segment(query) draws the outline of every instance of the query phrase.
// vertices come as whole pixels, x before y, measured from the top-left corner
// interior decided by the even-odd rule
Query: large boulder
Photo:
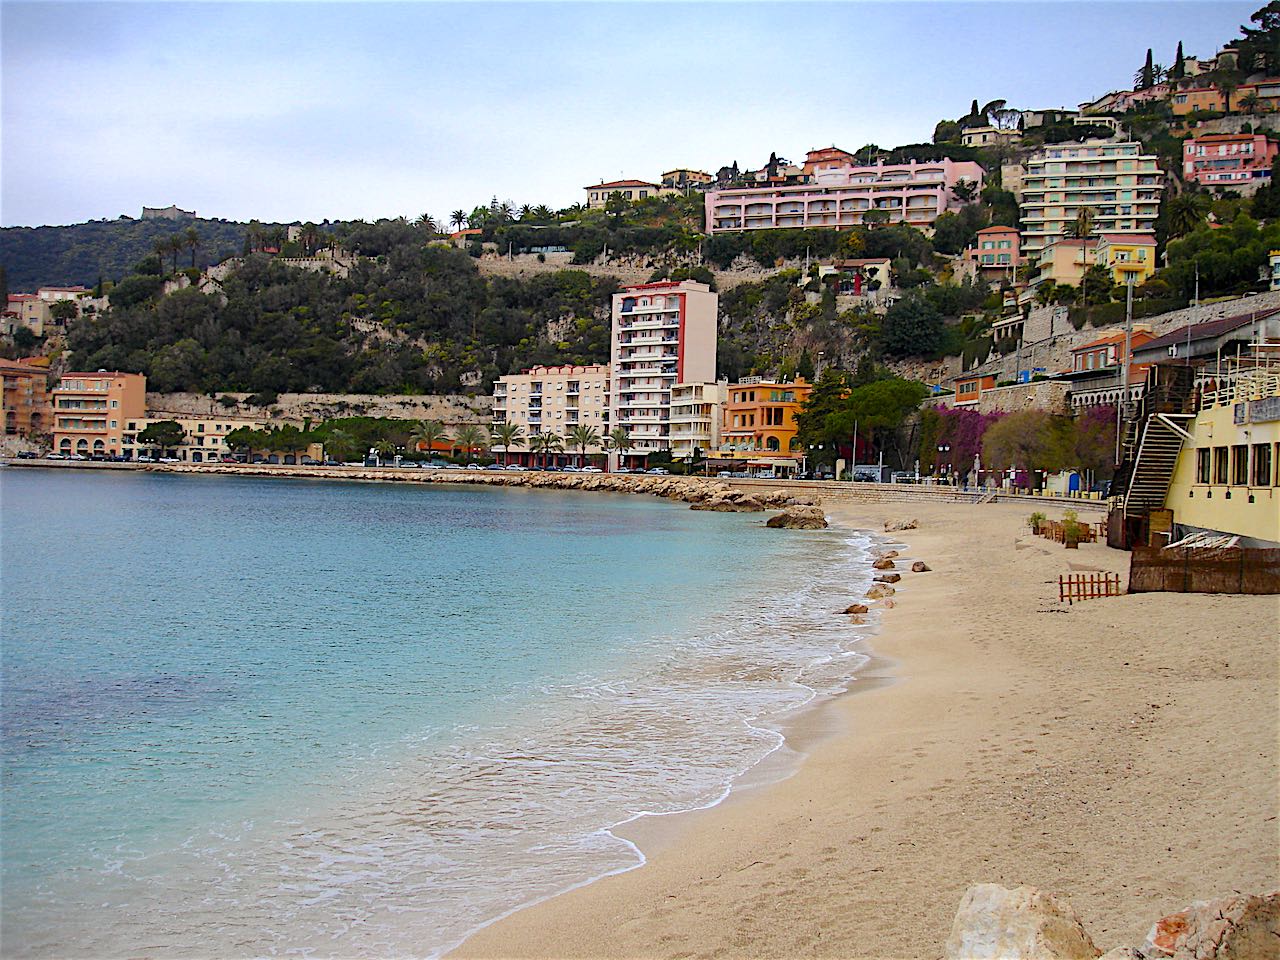
[[[911,571],[916,573],[923,572],[928,572],[932,569],[923,561],[914,561],[911,566]]]
[[[875,582],[892,584],[898,582],[902,579],[900,574],[896,573],[889,573],[880,575],[873,578]]]
[[[977,884],[969,888],[964,895],[945,946],[946,960],[1092,960],[1100,955],[1075,913],[1065,899],[1033,887],[1021,887],[1011,890],[996,884]]]
[[[884,522],[884,531],[890,532],[914,529],[918,529],[918,521],[914,519],[899,519]]]
[[[846,608],[842,613],[855,615],[860,614],[865,614],[869,612],[869,608],[865,605],[855,603]]]
[[[727,512],[760,512],[764,510],[764,506],[756,498],[749,496],[741,496],[733,499],[716,495],[706,499],[691,503],[690,509],[702,511]]]
[[[890,570],[895,568],[895,562],[891,559],[882,557],[873,561],[872,565],[874,569],[881,570]]]
[[[794,505],[786,508],[781,512],[769,518],[765,525],[771,528],[796,529],[822,529],[829,526],[821,507]]]
[[[874,583],[865,595],[868,599],[877,600],[892,596],[896,593],[895,588],[881,583]]]
[[[1139,952],[1149,960],[1271,960],[1280,955],[1280,892],[1262,896],[1236,895],[1211,901],[1197,901],[1181,912],[1163,918],[1154,924]]]

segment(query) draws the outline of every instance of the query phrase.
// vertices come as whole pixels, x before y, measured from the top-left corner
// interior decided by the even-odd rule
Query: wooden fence
[[[1190,547],[1160,548],[1134,545],[1131,556],[1129,592],[1180,592],[1254,594],[1280,594],[1280,549],[1229,547],[1222,548]]]
[[[1059,586],[1060,602],[1065,601],[1070,604],[1077,600],[1091,599],[1110,596],[1122,595],[1120,574],[1075,573],[1059,576]]]

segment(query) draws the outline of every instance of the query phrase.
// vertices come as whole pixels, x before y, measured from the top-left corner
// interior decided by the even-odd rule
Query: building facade
[[[702,189],[708,184],[713,183],[715,179],[712,175],[704,171],[684,168],[678,168],[664,172],[661,176],[661,185],[666,188],[683,192],[693,189]]]
[[[1162,177],[1155,155],[1142,154],[1142,145],[1136,142],[1117,143],[1092,141],[1081,144],[1060,144],[1047,147],[1027,160],[1020,205],[1023,225],[1022,246],[1027,259],[1037,259],[1044,248],[1065,235],[1082,209],[1090,211],[1094,233],[1153,234],[1162,190]]]
[[[673,387],[679,383],[715,383],[716,359],[718,296],[706,285],[689,280],[642,284],[628,287],[613,296],[610,369],[611,383],[610,424],[626,429],[637,454],[671,449],[671,404]]]
[[[51,426],[51,411],[47,389],[48,368],[17,361],[0,360],[0,392],[2,396],[2,409],[5,434],[28,437],[48,432]]]
[[[612,182],[589,185],[584,188],[587,195],[587,209],[603,209],[611,196],[616,192],[626,201],[631,202],[657,196],[678,192],[661,184],[635,180],[621,180]]]
[[[989,280],[1004,277],[1012,277],[1017,268],[1023,261],[1021,254],[1021,239],[1016,227],[1004,226],[991,226],[978,231],[974,244],[966,252],[968,258],[972,261],[983,278]]]
[[[94,373],[68,373],[63,375],[52,394],[54,451],[66,455],[92,455],[122,456],[125,425],[129,420],[139,420],[145,417],[146,378],[141,374],[100,371]]]
[[[1209,189],[1231,189],[1248,195],[1271,179],[1271,165],[1280,150],[1280,145],[1263,134],[1216,134],[1187,139],[1183,146],[1183,178],[1188,182],[1194,182]]]
[[[564,440],[569,430],[576,426],[593,427],[602,440],[610,431],[610,379],[608,365],[582,365],[536,366],[521,373],[501,377],[494,383],[493,426],[508,424],[520,427],[522,439],[507,449],[500,445],[493,448],[495,453],[506,456],[509,463],[527,462],[530,452],[529,438],[536,434],[554,434]],[[603,446],[598,443],[585,448],[588,454],[602,453]]]
[[[842,150],[840,156],[820,157],[805,164],[813,169],[805,184],[735,188],[708,191],[705,197],[705,215],[709,234],[761,229],[804,228],[847,229],[879,218],[891,223],[904,223],[928,230],[940,214],[961,204],[952,191],[963,180],[980,188],[985,172],[976,162],[944,160],[856,166]]]
[[[757,454],[773,454],[781,458],[790,459],[802,456],[798,449],[796,416],[813,388],[802,377],[791,383],[757,377],[749,377],[727,387],[728,396],[723,406],[719,457],[754,459]]]
[[[671,449],[673,458],[689,460],[700,454],[704,457],[720,445],[722,416],[722,408],[727,398],[727,382],[710,383],[681,383],[673,385],[671,393]]]
[[[226,444],[227,435],[238,429],[266,430],[275,425],[267,421],[223,416],[197,417],[158,414],[153,416],[125,419],[121,450],[121,455],[130,460],[135,460],[142,456],[169,456],[186,463],[214,463],[244,452],[235,450]],[[180,444],[162,449],[154,444],[139,442],[138,435],[155,423],[176,422],[182,427],[184,435]],[[318,461],[323,461],[323,445],[317,443],[302,451],[278,452],[253,452],[267,461],[294,464],[306,458]]]

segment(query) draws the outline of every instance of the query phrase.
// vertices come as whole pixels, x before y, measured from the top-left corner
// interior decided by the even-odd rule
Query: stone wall
[[[572,264],[572,252],[544,254],[545,261],[539,261],[536,254],[518,254],[509,259],[504,256],[484,256],[477,261],[481,276],[498,276],[524,278],[570,269],[583,271],[594,277],[614,277],[623,285],[646,283],[656,268],[656,264],[645,262],[611,262],[603,264]],[[748,269],[712,270],[718,291],[724,291],[742,283],[759,282],[778,272],[777,269]]]
[[[310,394],[280,394],[276,403],[267,409],[246,405],[243,401],[250,395],[243,393],[219,393],[216,397],[191,393],[148,393],[146,399],[149,416],[177,415],[192,416],[240,416],[263,417],[275,421],[300,425],[309,417],[315,424],[330,418],[360,416],[438,420],[450,425],[469,423],[488,425],[491,420],[492,397],[377,395]],[[238,406],[228,406],[219,401],[223,397],[236,399]]]
[[[1031,409],[1043,410],[1052,413],[1066,414],[1070,412],[1067,396],[1070,388],[1066,382],[1044,380],[996,388],[982,393],[977,403],[965,404],[966,408],[973,409],[984,414],[997,413],[1009,413]],[[953,407],[955,398],[953,393],[936,397],[941,406]]]

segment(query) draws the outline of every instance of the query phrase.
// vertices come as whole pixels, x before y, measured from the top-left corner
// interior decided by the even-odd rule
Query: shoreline
[[[970,883],[1032,884],[1067,895],[1102,948],[1140,942],[1153,919],[1233,889],[1260,893],[1280,886],[1275,854],[1277,797],[1276,639],[1273,598],[1155,594],[1093,600],[1070,607],[1056,602],[1056,574],[1075,567],[1123,571],[1128,555],[1094,543],[1070,553],[1025,532],[1023,503],[975,507],[911,504],[922,528],[899,535],[936,573],[904,574],[901,603],[883,613],[864,670],[876,683],[852,689],[807,713],[815,735],[791,777],[733,791],[716,807],[635,824],[622,834],[645,852],[646,864],[511,913],[472,934],[448,957],[823,956],[939,957],[960,897]],[[905,509],[900,505],[825,505],[839,522],[868,529]]]

